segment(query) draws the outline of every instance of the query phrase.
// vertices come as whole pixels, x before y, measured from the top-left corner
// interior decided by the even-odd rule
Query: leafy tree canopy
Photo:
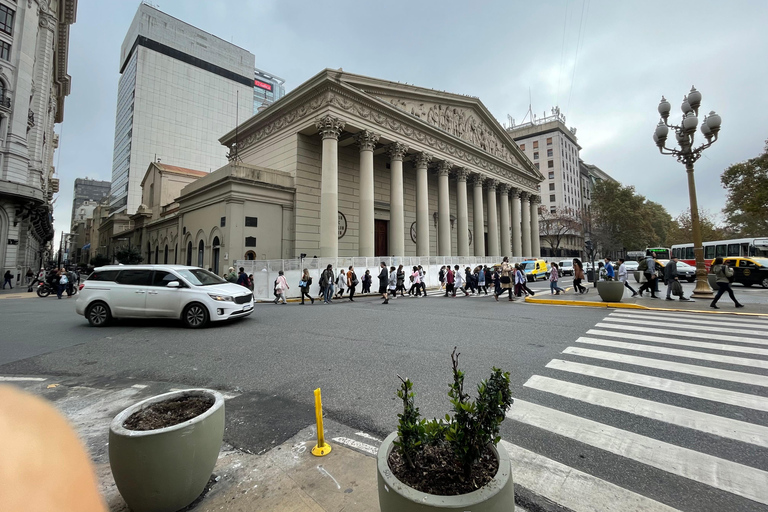
[[[762,154],[745,162],[732,165],[725,170],[721,177],[721,182],[727,191],[727,198],[726,205],[723,211],[727,218],[727,223],[730,228],[742,236],[768,236],[768,139]]]
[[[140,251],[135,247],[124,247],[115,251],[115,257],[119,263],[123,264],[130,265],[138,264],[142,262],[142,256]]]

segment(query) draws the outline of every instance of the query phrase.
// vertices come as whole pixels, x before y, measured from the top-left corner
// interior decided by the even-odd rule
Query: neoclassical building
[[[230,161],[273,170],[292,176],[295,187],[293,204],[282,204],[282,223],[272,226],[281,241],[279,251],[254,248],[253,252],[271,258],[293,258],[305,253],[308,257],[439,256],[505,256],[526,257],[540,254],[538,226],[539,185],[544,178],[478,98],[439,91],[326,69],[219,139],[230,149]]]

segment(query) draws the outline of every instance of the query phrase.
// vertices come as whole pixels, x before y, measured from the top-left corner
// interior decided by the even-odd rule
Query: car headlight
[[[218,294],[213,294],[209,293],[209,297],[216,301],[225,301],[234,302],[234,298],[231,296],[222,295]]]

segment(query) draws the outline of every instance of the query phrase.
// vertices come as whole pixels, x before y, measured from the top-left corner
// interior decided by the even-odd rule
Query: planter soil
[[[133,414],[124,422],[123,427],[130,430],[145,431],[168,427],[187,421],[203,413],[215,404],[213,398],[196,396],[185,396],[153,404]]]

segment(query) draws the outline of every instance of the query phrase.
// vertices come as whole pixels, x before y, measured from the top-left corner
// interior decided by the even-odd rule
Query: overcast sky
[[[285,78],[288,92],[326,67],[478,97],[501,123],[507,123],[507,114],[521,121],[530,103],[537,116],[559,104],[569,126],[576,127],[582,158],[677,214],[689,206],[684,168],[671,156],[661,156],[650,138],[658,120],[656,108],[663,93],[673,105],[674,121],[679,121],[679,105],[692,84],[704,95],[700,115],[715,109],[723,118],[720,140],[695,165],[699,206],[718,215],[726,199],[718,177],[728,165],[759,155],[768,136],[768,93],[768,2],[764,0],[675,2],[650,0],[628,2],[590,0],[514,1],[364,1],[158,0],[158,9],[255,53],[257,67]],[[120,46],[140,2],[133,0],[78,0],[77,22],[71,28],[68,72],[72,77],[72,94],[66,99],[59,149],[55,161],[61,184],[54,215],[56,232],[68,231],[74,179],[80,176],[111,181],[112,157]]]

